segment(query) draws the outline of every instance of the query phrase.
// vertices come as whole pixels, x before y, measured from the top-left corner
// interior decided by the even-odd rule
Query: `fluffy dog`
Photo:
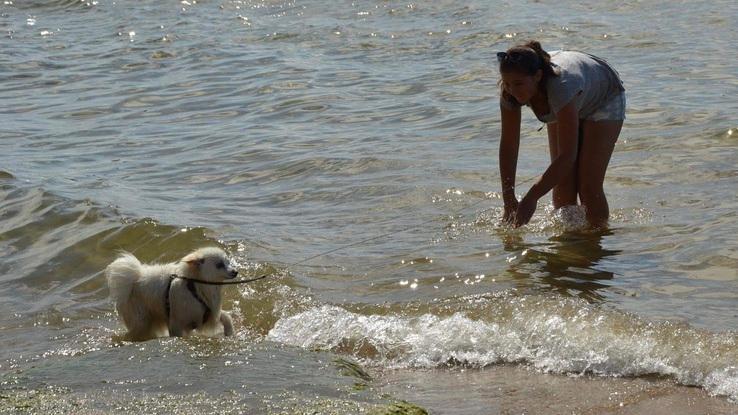
[[[140,341],[162,336],[186,336],[194,330],[209,332],[219,330],[221,325],[226,336],[233,335],[233,325],[229,314],[221,310],[221,286],[198,283],[189,279],[217,282],[235,278],[238,273],[232,268],[224,251],[218,248],[203,248],[190,253],[177,263],[143,265],[136,257],[129,253],[123,253],[106,268],[105,272],[111,295],[117,310],[128,331],[125,337],[129,340]]]

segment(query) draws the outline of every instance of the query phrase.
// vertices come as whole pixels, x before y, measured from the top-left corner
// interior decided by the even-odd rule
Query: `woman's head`
[[[522,45],[515,46],[506,51],[497,54],[501,77],[500,84],[503,89],[502,94],[504,99],[513,104],[520,105],[527,104],[534,95],[544,88],[549,77],[557,75],[552,66],[549,54],[543,50],[540,43],[536,41],[531,41]]]

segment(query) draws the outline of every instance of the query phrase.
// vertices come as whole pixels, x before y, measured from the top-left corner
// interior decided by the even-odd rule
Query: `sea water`
[[[320,413],[357,413],[407,399],[434,413],[523,412],[549,401],[542,395],[519,396],[505,384],[525,389],[556,378],[559,393],[571,388],[568,378],[595,391],[617,390],[612,379],[624,379],[642,391],[657,385],[698,386],[702,402],[730,414],[738,397],[738,198],[738,76],[735,55],[735,1],[520,2],[423,2],[7,0],[0,2],[0,405],[8,411],[197,412],[278,413],[311,409]],[[500,131],[495,53],[527,39],[538,39],[546,49],[584,50],[607,59],[623,76],[628,99],[627,117],[604,184],[612,212],[609,230],[586,231],[580,210],[554,211],[545,196],[530,224],[518,230],[503,226],[497,155]],[[145,262],[178,260],[193,248],[220,245],[232,256],[243,276],[270,275],[251,285],[225,288],[225,309],[233,312],[237,334],[232,338],[161,339],[136,344],[119,340],[124,330],[110,301],[103,271],[121,249],[132,252]],[[532,115],[524,110],[518,177],[521,194],[549,164],[546,136]],[[434,389],[434,379],[465,378]],[[634,402],[609,396],[615,406]],[[467,381],[487,379],[472,391]],[[548,412],[567,412],[568,401]]]

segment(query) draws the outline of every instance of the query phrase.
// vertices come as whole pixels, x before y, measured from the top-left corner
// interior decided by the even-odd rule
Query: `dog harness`
[[[203,306],[204,310],[202,322],[203,325],[209,319],[212,312],[210,308],[207,304],[198,294],[195,288],[195,282],[188,279],[187,282],[187,287],[190,292],[195,299]],[[165,308],[167,320],[169,322],[171,304],[170,306],[170,296],[171,284],[175,278],[181,278],[173,273],[170,277],[169,283],[166,290],[165,297]]]

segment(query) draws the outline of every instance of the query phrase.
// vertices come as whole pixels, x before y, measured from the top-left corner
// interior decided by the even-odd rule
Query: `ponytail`
[[[535,52],[539,59],[540,65],[541,66],[537,69],[541,69],[543,73],[543,80],[547,80],[549,77],[553,77],[558,75],[554,69],[551,62],[551,56],[543,49],[539,41],[532,40],[524,44],[523,46],[529,48]]]

